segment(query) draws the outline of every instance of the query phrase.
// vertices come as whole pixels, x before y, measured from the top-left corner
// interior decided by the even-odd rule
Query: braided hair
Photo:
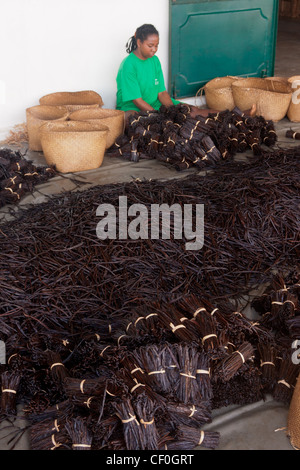
[[[147,37],[151,35],[155,35],[159,36],[159,34],[155,27],[151,24],[145,24],[137,28],[135,35],[130,38],[129,39],[126,44],[126,51],[128,54],[137,49],[137,40],[140,39],[142,43],[143,42],[147,39]]]

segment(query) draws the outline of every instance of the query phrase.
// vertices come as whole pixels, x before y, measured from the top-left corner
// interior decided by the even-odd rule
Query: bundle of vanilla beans
[[[19,150],[15,151],[5,147],[0,149],[0,208],[8,204],[17,204],[27,193],[31,193],[37,185],[45,182],[58,174],[53,166],[46,167],[44,166],[38,167],[24,157]]]
[[[260,116],[252,117],[243,113],[237,108],[232,111],[225,111],[204,116],[191,117],[189,105],[180,104],[168,108],[162,105],[159,111],[137,113],[129,118],[129,124],[124,133],[118,138],[113,146],[108,150],[107,154],[112,157],[121,157],[136,162],[140,159],[156,159],[179,170],[183,170],[193,167],[199,169],[207,167],[214,167],[218,162],[231,159],[238,153],[250,150],[255,154],[259,154],[262,146],[272,147],[276,143],[277,137],[272,121],[267,121]]]
[[[198,446],[215,449],[219,441],[218,431],[206,431],[205,425],[211,421],[215,409],[232,404],[248,404],[262,399],[267,392],[288,404],[299,365],[291,361],[299,316],[299,149],[262,151],[247,162],[223,162],[206,176],[196,175],[165,181],[138,181],[94,187],[84,191],[68,192],[26,209],[20,207],[14,219],[0,226],[0,340],[5,341],[7,356],[6,364],[1,365],[1,417],[15,416],[18,403],[23,405],[23,414],[29,422],[30,444],[33,450],[154,449],[192,449]],[[98,238],[96,230],[99,219],[96,208],[101,204],[112,204],[116,209],[116,228],[119,228],[118,202],[120,196],[127,196],[128,207],[138,202],[150,210],[152,204],[205,204],[204,246],[198,250],[186,250],[185,239],[169,238]],[[249,320],[240,308],[241,302],[249,290],[271,282],[268,292],[252,302],[259,319]],[[273,277],[275,271],[294,275]],[[171,234],[175,221],[170,216]]]

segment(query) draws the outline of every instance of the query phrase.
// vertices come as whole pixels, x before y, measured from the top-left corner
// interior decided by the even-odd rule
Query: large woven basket
[[[44,96],[40,98],[39,103],[45,105],[63,106],[67,108],[71,112],[84,108],[97,108],[103,106],[103,102],[102,98],[99,94],[94,91],[90,90],[83,90],[85,91],[69,92],[58,92],[49,94]]]
[[[257,108],[257,114],[262,116],[267,120],[279,121],[286,116],[292,97],[292,92],[290,84],[277,80],[267,80],[262,78],[254,77],[235,81],[232,84],[232,89],[235,105],[243,111],[245,111],[252,108],[253,104],[255,104]]]
[[[287,433],[290,439],[291,444],[295,449],[300,450],[300,376],[299,374],[297,381],[293,394],[288,413],[288,418]]]
[[[54,164],[59,172],[64,173],[83,171],[99,168],[102,164],[105,152],[108,129],[106,126],[83,122],[67,121],[65,122],[44,124],[41,129],[41,141],[45,159],[49,165]]]
[[[218,111],[224,111],[228,110],[231,111],[235,106],[232,91],[231,84],[238,78],[236,77],[225,76],[227,77],[218,77],[214,79],[209,81],[203,88],[205,95],[207,106],[210,109]]]
[[[292,88],[292,93],[293,91],[291,102],[288,110],[287,115],[290,121],[295,122],[300,122],[300,76],[293,76],[288,79],[289,82]]]
[[[38,105],[26,109],[26,121],[28,136],[28,146],[30,150],[37,151],[42,151],[42,147],[40,139],[40,127],[48,122],[57,121],[66,121],[69,114],[66,108],[61,107]]]
[[[115,142],[118,137],[124,132],[125,122],[125,115],[124,111],[111,109],[96,108],[98,109],[84,109],[76,111],[70,114],[70,119],[76,121],[85,121],[102,124],[108,127],[109,131],[108,131],[106,147],[107,148],[111,147]]]

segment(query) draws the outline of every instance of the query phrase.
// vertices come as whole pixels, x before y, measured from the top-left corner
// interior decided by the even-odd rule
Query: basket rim
[[[41,134],[61,134],[63,133],[70,134],[70,133],[82,135],[83,132],[98,132],[105,133],[109,132],[109,128],[103,124],[94,124],[90,122],[84,121],[64,121],[62,122],[51,122],[43,124],[40,128]]]
[[[225,76],[223,77],[214,77],[216,78],[210,80],[204,85],[204,89],[214,89],[212,90],[226,88],[231,88],[232,81],[233,82],[239,79],[239,77],[229,76]]]
[[[121,116],[123,117],[125,113],[122,110],[106,108],[84,108],[71,112],[69,116],[71,120],[77,117],[78,115],[78,117],[82,116],[82,119],[87,120],[100,120],[104,118],[114,117]],[[90,112],[91,116],[85,116],[84,118],[84,115],[89,114]],[[95,117],[91,115],[93,115],[94,113]],[[99,116],[95,115],[99,114]]]
[[[279,95],[291,95],[292,91],[291,86],[287,84],[286,89],[284,90],[273,90],[261,88],[258,84],[261,83],[267,83],[263,80],[265,79],[260,79],[257,77],[258,78],[259,82],[255,80],[257,84],[256,86],[255,83],[247,85],[241,81],[237,80],[232,83],[232,87],[233,91],[238,89],[250,91],[251,90],[257,90],[262,93],[266,94],[269,93]],[[284,83],[279,81],[280,80],[273,80],[274,82],[279,83],[284,86]],[[272,82],[272,80],[268,80],[267,82]]]
[[[103,105],[103,101],[100,94],[93,90],[83,90],[81,91],[61,91],[57,92],[49,93],[43,96],[39,100],[40,104],[46,105],[49,103],[44,103],[45,101],[57,98],[62,100],[69,97],[72,98],[71,102],[66,102],[60,101],[53,104],[57,106],[72,105],[76,106],[78,105],[82,105],[82,101],[81,103],[80,99],[77,103],[76,98],[80,96],[88,96],[93,97],[92,103],[85,103],[88,104],[98,104]]]
[[[41,120],[46,120],[50,119],[45,116],[45,119],[43,119],[34,112],[38,111],[47,111],[51,112],[56,111],[59,115],[59,117],[68,117],[69,113],[67,109],[62,106],[41,105],[37,105],[26,108],[26,113],[32,114],[32,116]]]

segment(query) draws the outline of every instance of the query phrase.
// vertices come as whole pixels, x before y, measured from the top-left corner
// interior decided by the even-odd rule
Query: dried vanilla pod
[[[66,421],[65,427],[70,437],[72,444],[72,450],[76,450],[85,451],[91,450],[92,446],[92,441],[93,437],[89,429],[87,421],[83,418],[79,417],[75,417],[70,419]]]
[[[286,131],[286,137],[296,140],[300,140],[300,132],[298,131],[294,131],[291,129]]]
[[[159,434],[156,425],[156,419],[157,407],[156,403],[151,401],[146,395],[140,395],[134,403],[134,406],[138,420],[140,424],[140,428],[142,436],[143,446],[144,450],[158,450]]]
[[[18,204],[24,195],[33,191],[36,185],[44,182],[57,175],[57,173],[54,166],[46,167],[37,167],[23,156],[20,151],[15,151],[9,148],[2,147],[0,151],[0,208],[7,204]]]
[[[271,391],[274,387],[276,380],[278,368],[277,351],[274,347],[274,345],[269,343],[265,343],[261,341],[257,345],[257,349],[259,354],[261,374],[262,374],[262,385],[267,391]]]
[[[193,404],[185,404],[181,402],[171,401],[166,402],[166,409],[169,416],[170,421],[176,426],[181,425],[186,425],[191,426],[198,427],[206,423],[210,423],[212,419],[212,414],[211,405],[210,401],[202,400],[197,406]]]
[[[51,374],[54,380],[60,383],[62,383],[67,375],[68,377],[68,372],[65,366],[62,361],[60,354],[49,350],[48,349],[45,353],[46,355],[50,371]]]
[[[217,448],[219,444],[220,439],[220,435],[218,432],[210,431],[206,431],[196,428],[184,425],[179,425],[176,431],[176,436],[173,442],[171,441],[167,446],[167,450],[192,450],[199,446],[212,450]]]
[[[277,401],[285,403],[290,403],[291,397],[292,397],[298,375],[299,375],[300,368],[300,364],[294,364],[292,360],[292,351],[286,350],[283,355],[277,375],[277,381],[274,388],[273,393],[273,398]]]
[[[145,448],[144,435],[141,426],[140,422],[138,420],[130,399],[125,397],[122,401],[115,401],[113,404],[115,411],[116,416],[119,418],[123,426],[124,432],[124,439],[126,446],[126,450],[144,450]]]
[[[200,389],[197,380],[197,374],[199,351],[194,347],[186,344],[182,344],[178,343],[177,348],[178,365],[179,369],[178,379],[176,389],[176,395],[178,400],[185,404],[193,404],[198,405],[202,400],[201,390]]]
[[[171,387],[163,360],[164,360],[163,352],[161,347],[155,344],[152,344],[145,347],[141,347],[138,352],[141,361],[143,372],[144,370],[143,379],[148,385],[159,393],[165,394],[169,394],[171,391]]]
[[[1,374],[1,415],[15,415],[17,412],[16,405],[17,407],[17,396],[20,383],[21,379],[21,374],[17,371],[11,371],[7,370]]]
[[[197,381],[202,399],[206,401],[211,400],[213,393],[211,381],[212,367],[212,359],[204,352],[200,352],[198,358],[198,363],[197,367],[196,374]]]
[[[243,342],[240,346],[229,355],[218,363],[214,371],[217,375],[219,379],[226,382],[232,379],[242,365],[252,357],[254,353],[254,349],[252,345],[248,342]]]

